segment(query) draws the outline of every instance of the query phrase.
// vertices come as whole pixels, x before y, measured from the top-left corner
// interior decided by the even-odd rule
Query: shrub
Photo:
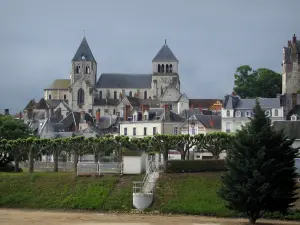
[[[172,161],[168,161],[168,165],[167,170],[168,173],[195,172],[214,172],[225,171],[225,165],[224,160],[170,160]]]

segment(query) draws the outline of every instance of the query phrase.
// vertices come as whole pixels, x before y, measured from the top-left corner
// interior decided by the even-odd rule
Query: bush
[[[225,171],[225,161],[223,160],[170,160],[172,161],[168,161],[167,172],[170,173],[179,173],[184,172],[182,173],[193,172],[214,172]]]

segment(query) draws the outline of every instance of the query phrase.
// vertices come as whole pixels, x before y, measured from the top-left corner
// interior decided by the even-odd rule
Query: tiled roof
[[[80,112],[72,112],[68,114],[64,119],[59,122],[62,123],[67,127],[69,127],[73,124],[74,124],[78,125],[80,121]],[[91,114],[85,113],[85,118],[86,122],[93,122],[93,118],[89,115]]]
[[[203,109],[208,109],[215,104],[218,100],[222,105],[223,101],[224,100],[219,99],[189,99],[189,106],[191,107]]]
[[[24,109],[25,110],[32,108],[35,108],[36,103],[34,99],[30,100]]]
[[[48,108],[48,107],[47,103],[44,98],[41,98],[39,102],[35,105],[35,109],[44,109]]]
[[[299,116],[297,117],[300,117],[300,105],[298,105],[294,106],[294,107],[289,113],[288,111],[287,118],[285,119],[290,120],[291,120],[291,116],[295,114]]]
[[[241,99],[235,96],[234,96],[229,95],[225,96],[225,102],[224,100],[223,108],[230,109],[252,109],[254,108],[256,103],[256,99]],[[259,101],[261,106],[263,109],[268,108],[280,108],[281,106],[280,98],[258,98],[258,102]]]
[[[173,53],[166,43],[165,43],[159,51],[152,61],[153,62],[178,62],[178,60]]]
[[[195,115],[197,119],[205,128],[210,129],[221,129],[221,115]]]
[[[83,55],[85,59],[85,60],[90,61],[95,61],[95,59],[92,53],[87,41],[85,37],[84,37],[81,43],[72,60],[73,61],[78,61],[82,60]]]
[[[65,102],[68,104],[68,101],[66,100],[61,100],[53,99],[49,99],[45,101],[51,106],[49,107],[55,108],[62,102],[64,101]]]
[[[96,84],[96,88],[121,88],[142,89],[146,89],[151,88],[152,79],[152,75],[150,74],[127,74],[107,73],[103,73],[99,78]]]
[[[46,88],[45,89],[45,90],[58,89],[68,89],[69,85],[70,85],[71,81],[70,79],[56,79],[51,85]]]
[[[94,105],[97,106],[107,105],[116,106],[118,105],[120,101],[118,100],[120,99],[94,99]]]

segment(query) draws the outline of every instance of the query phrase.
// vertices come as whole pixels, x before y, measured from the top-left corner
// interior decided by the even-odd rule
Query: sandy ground
[[[153,225],[151,224],[159,225],[206,225],[238,225],[247,224],[246,220],[238,219],[221,219],[210,217],[181,216],[171,216],[151,215],[129,214],[113,214],[91,213],[65,212],[57,212],[35,211],[20,210],[0,209],[0,225],[38,225],[36,224],[44,225],[52,225],[56,224],[63,225],[112,225]],[[300,225],[300,222],[271,221],[261,220],[261,224],[265,224]]]

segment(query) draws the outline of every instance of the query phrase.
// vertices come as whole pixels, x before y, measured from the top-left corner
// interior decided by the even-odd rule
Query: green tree
[[[220,195],[227,203],[227,207],[233,210],[240,212],[245,213],[249,219],[250,224],[254,224],[256,220],[263,216],[265,212],[273,212],[275,211],[285,213],[293,204],[297,199],[296,194],[296,175],[295,160],[298,150],[291,147],[294,140],[288,140],[282,132],[276,132],[272,126],[269,118],[265,116],[264,112],[257,101],[254,111],[254,117],[242,130],[237,132],[235,139],[228,150],[226,159],[227,171],[222,178],[223,185],[220,190]]]
[[[29,173],[33,173],[34,171],[34,158],[35,160],[38,156],[40,152],[40,140],[34,137],[30,137],[26,139],[19,139],[19,148],[24,150],[23,151],[28,155],[29,161]]]
[[[174,142],[177,143],[177,149],[181,154],[181,160],[189,159],[189,155],[190,149],[196,145],[197,141],[195,137],[188,134],[184,135],[174,135]]]
[[[0,139],[15,140],[19,138],[26,138],[30,136],[31,132],[27,124],[25,124],[23,120],[14,119],[12,116],[1,116],[0,119]]]
[[[260,68],[254,71],[249,65],[244,65],[239,67],[238,67],[234,76],[235,78],[234,85],[235,85],[233,90],[236,94],[242,98],[252,98],[259,97],[270,98],[274,98],[279,93],[281,93],[282,83],[282,79],[280,74],[269,69],[264,68]]]

